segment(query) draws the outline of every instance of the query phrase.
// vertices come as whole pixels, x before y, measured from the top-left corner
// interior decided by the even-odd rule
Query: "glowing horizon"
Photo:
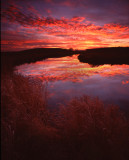
[[[3,51],[11,51],[28,49],[33,48],[64,48],[68,49],[71,48],[81,50],[92,48],[105,47],[129,47],[129,26],[128,21],[129,17],[128,15],[129,3],[125,0],[123,1],[119,0],[119,6],[116,0],[111,0],[107,3],[106,1],[99,0],[99,4],[96,0],[88,1],[80,0],[82,1],[74,0],[37,0],[36,2],[32,0],[31,1],[25,0],[22,2],[19,0],[7,0],[7,2],[3,1],[2,4],[2,10],[1,49]]]

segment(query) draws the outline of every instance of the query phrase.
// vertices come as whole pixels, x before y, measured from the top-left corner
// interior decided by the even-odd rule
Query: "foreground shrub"
[[[28,78],[23,77],[19,75],[12,75],[10,76],[2,76],[1,90],[2,90],[1,98],[2,106],[2,156],[3,160],[37,160],[52,160],[50,159],[59,160],[110,160],[128,160],[129,146],[129,127],[128,122],[117,106],[106,106],[98,99],[85,96],[71,100],[68,105],[61,107],[56,111],[52,111],[48,109],[46,102],[47,96],[46,89],[46,85],[43,85],[39,80],[35,80]]]
[[[34,80],[27,78],[23,77],[20,75],[9,74],[3,75],[2,73],[1,86],[1,103],[2,109],[1,107],[2,123],[2,142],[3,156],[9,157],[11,158],[14,147],[14,141],[16,137],[17,132],[19,129],[21,123],[22,127],[24,123],[31,123],[32,125],[35,121],[39,120],[38,121],[43,124],[47,123],[47,116],[48,114],[46,108],[46,86],[42,84],[38,80]],[[20,128],[23,129],[22,133],[24,130],[24,128]]]
[[[60,133],[65,142],[67,143],[68,149],[73,150],[73,154],[75,159],[103,159],[128,159],[129,135],[129,126],[127,121],[122,113],[120,112],[118,107],[114,106],[104,106],[104,105],[101,101],[96,98],[91,98],[87,96],[82,96],[84,97],[74,99],[70,102],[68,106],[63,106],[65,107],[61,109],[61,120],[59,121]]]

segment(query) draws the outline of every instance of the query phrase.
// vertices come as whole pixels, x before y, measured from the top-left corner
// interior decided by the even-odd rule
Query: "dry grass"
[[[108,159],[106,160],[113,159],[118,159],[122,160],[123,159],[127,159],[128,155],[129,139],[129,128],[128,123],[123,114],[120,112],[118,107],[114,106],[104,106],[104,105],[101,101],[96,98],[91,98],[87,96],[82,96],[84,97],[74,99],[70,102],[68,106],[63,108],[60,114],[63,115],[62,120],[59,124],[60,128],[61,134],[63,138],[69,147],[68,147],[71,151],[71,147],[74,152],[73,154],[75,159],[92,159],[97,160],[95,159],[103,160]]]
[[[7,152],[12,152],[13,147],[11,146],[13,145],[12,140],[14,142],[17,130],[19,133],[20,129],[23,129],[20,133],[24,132],[24,129],[19,127],[24,127],[23,123],[24,124],[27,125],[28,123],[33,124],[38,120],[38,124],[46,125],[48,122],[48,118],[47,120],[48,113],[46,109],[46,86],[42,84],[37,79],[36,81],[28,78],[23,77],[20,75],[16,75],[10,74],[12,75],[7,74],[9,75],[2,75],[1,82],[1,101],[2,109],[1,107],[2,121],[2,138],[3,144],[2,142],[3,147],[5,150],[5,156],[10,157],[10,154],[7,154]],[[7,148],[10,147],[9,149]]]
[[[47,104],[47,98],[46,85],[44,85],[39,80],[35,80],[23,77],[19,75],[14,75],[2,75],[1,87],[2,121],[2,159],[5,160],[51,160],[51,159],[56,160],[106,160],[128,160],[129,146],[129,124],[127,120],[121,112],[120,112],[118,107],[112,106],[105,106],[101,101],[96,98],[91,98],[87,96],[82,96],[84,97],[74,99],[66,106],[60,108],[60,110],[52,112],[48,109]]]

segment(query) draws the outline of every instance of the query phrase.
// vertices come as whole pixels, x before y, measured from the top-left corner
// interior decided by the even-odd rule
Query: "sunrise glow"
[[[32,1],[8,0],[3,2],[2,3],[2,18],[1,47],[2,51],[11,51],[20,50],[34,48],[64,48],[68,49],[70,48],[77,49],[81,50],[89,48],[108,47],[119,47],[117,46],[125,47],[129,46],[129,25],[127,20],[129,19],[128,12],[129,8],[127,4],[127,1],[117,0],[112,1],[110,0],[106,3],[102,1],[90,0],[84,1],[86,0],[59,0],[44,0]]]

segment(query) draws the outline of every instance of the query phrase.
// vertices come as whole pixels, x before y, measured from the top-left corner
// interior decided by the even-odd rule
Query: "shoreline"
[[[129,64],[129,47],[114,47],[110,48],[101,48],[93,49],[89,49],[81,53],[78,57],[79,61],[84,63],[88,63],[94,66],[96,65],[111,64],[111,65],[116,64]]]

